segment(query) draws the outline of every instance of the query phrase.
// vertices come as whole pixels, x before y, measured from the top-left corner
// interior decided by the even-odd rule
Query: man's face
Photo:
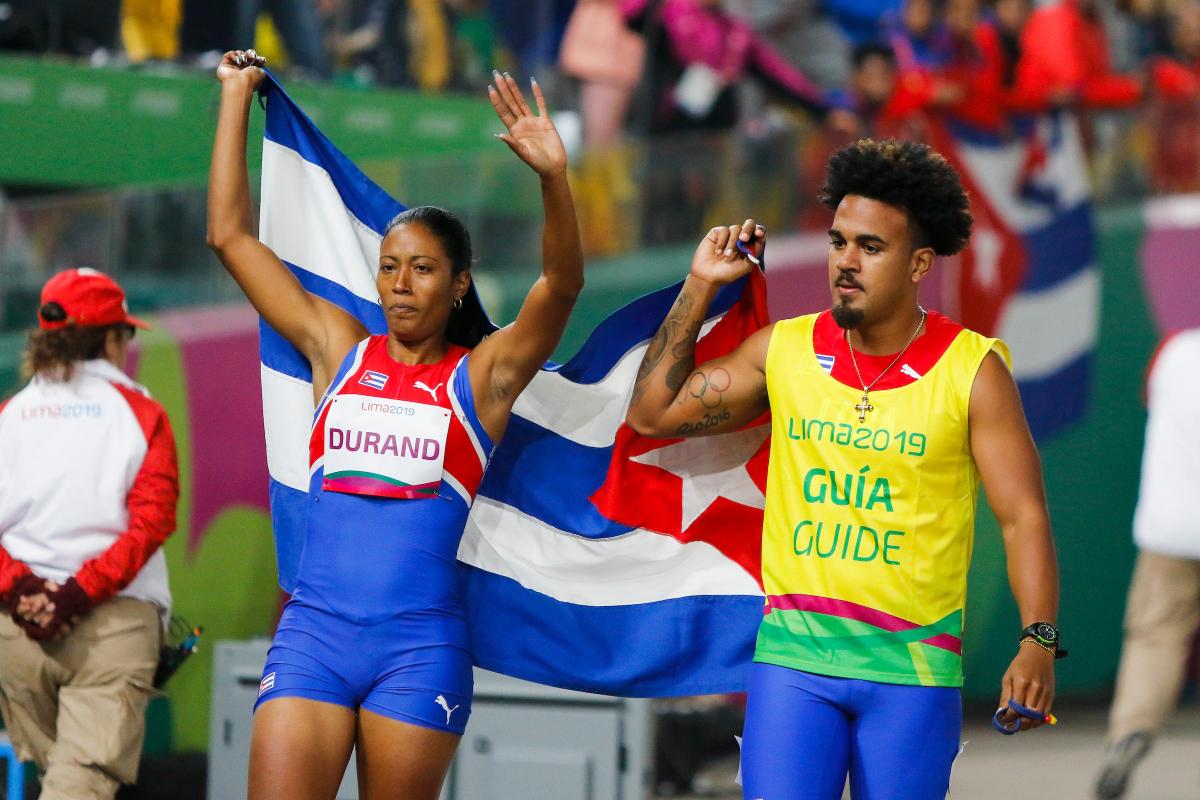
[[[891,61],[882,55],[870,55],[864,59],[861,65],[854,73],[852,78],[855,92],[867,102],[873,105],[882,105],[890,98],[894,89],[896,77],[896,70]]]
[[[837,207],[829,235],[828,272],[832,298],[832,311],[835,321],[844,328],[850,329],[877,322],[915,299],[917,286],[932,260],[932,253],[927,247],[914,250],[907,212],[898,207],[856,195],[846,195]]]

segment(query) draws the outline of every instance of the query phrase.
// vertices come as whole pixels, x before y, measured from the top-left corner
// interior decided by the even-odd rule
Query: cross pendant
[[[874,406],[869,403],[869,398],[867,393],[863,393],[861,402],[854,407],[859,413],[858,419],[860,423],[865,421],[866,413],[874,410]]]

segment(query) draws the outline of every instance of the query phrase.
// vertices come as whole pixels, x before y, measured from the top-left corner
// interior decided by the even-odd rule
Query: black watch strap
[[[1024,641],[1028,640],[1053,653],[1056,659],[1067,657],[1068,651],[1062,648],[1060,636],[1058,628],[1050,622],[1039,621],[1031,624],[1022,630],[1019,641]]]

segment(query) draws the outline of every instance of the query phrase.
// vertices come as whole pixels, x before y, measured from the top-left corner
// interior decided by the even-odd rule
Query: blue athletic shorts
[[[467,641],[464,619],[439,612],[410,612],[375,624],[360,624],[292,599],[286,605],[268,655],[255,707],[277,697],[299,697],[332,703],[354,709],[362,708],[396,720],[462,735],[470,715],[473,686],[472,659],[466,647],[454,643]]]
[[[853,800],[946,800],[952,764],[958,752],[961,728],[961,696],[959,688],[911,686],[823,676],[763,663],[753,663],[750,679],[742,751],[742,774],[745,800],[840,800],[848,774]]]

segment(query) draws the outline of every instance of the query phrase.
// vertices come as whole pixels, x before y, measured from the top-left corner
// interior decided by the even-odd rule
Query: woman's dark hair
[[[22,373],[26,379],[38,375],[55,380],[70,380],[79,361],[104,357],[106,338],[109,330],[127,328],[122,324],[109,326],[71,326],[49,330],[38,328],[31,330],[28,335],[28,342],[22,365]],[[39,316],[49,322],[61,322],[67,318],[65,310],[55,301],[43,305],[39,310]]]
[[[403,211],[390,220],[385,230],[385,236],[398,226],[408,224],[419,224],[435,236],[451,261],[452,274],[456,276],[471,269],[473,261],[472,246],[469,232],[461,220],[448,210],[434,206],[418,206]],[[473,284],[463,298],[461,306],[452,309],[446,330],[447,339],[455,345],[472,348],[498,328],[488,318]]]
[[[908,141],[861,139],[836,152],[829,161],[825,182],[818,197],[830,210],[835,210],[846,195],[857,195],[898,207],[907,212],[914,248],[930,247],[939,255],[951,255],[961,251],[969,238],[973,221],[967,196],[957,172],[945,158],[926,145]]]

